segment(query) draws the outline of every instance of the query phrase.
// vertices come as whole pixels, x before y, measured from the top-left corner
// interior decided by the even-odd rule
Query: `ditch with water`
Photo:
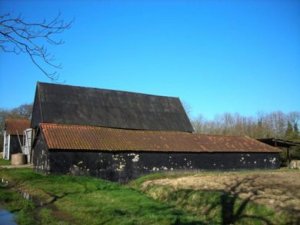
[[[4,206],[0,204],[0,225],[18,225],[15,220],[15,214],[5,209],[5,206]],[[24,190],[17,190],[17,191],[22,197],[23,198],[29,201],[33,202],[36,207],[41,207],[45,204],[43,202],[38,199],[33,197],[33,196],[28,193],[23,191]],[[2,178],[0,178],[0,188],[7,188],[9,187],[9,183],[6,179]]]
[[[14,218],[14,214],[4,209],[4,207],[0,205],[0,225],[17,225],[17,223],[16,223]],[[6,187],[8,185],[8,181],[7,181],[2,178],[0,181],[0,186],[2,187]]]
[[[4,209],[0,206],[0,225],[17,225],[17,224],[14,219],[14,214]]]

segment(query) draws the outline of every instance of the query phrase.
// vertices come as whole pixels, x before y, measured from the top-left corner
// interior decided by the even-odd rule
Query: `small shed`
[[[23,133],[26,129],[30,128],[30,122],[28,119],[12,118],[7,118],[6,120],[5,118],[4,131],[4,135],[3,133],[4,138],[3,145],[3,158],[8,160],[10,159],[12,154],[18,153],[22,153]]]
[[[300,142],[293,141],[276,138],[264,138],[260,139],[257,139],[257,140],[269,145],[272,146],[285,150],[286,150],[286,156],[287,164],[290,165],[291,160],[290,153],[290,149],[293,147],[298,146],[298,147],[300,146]]]

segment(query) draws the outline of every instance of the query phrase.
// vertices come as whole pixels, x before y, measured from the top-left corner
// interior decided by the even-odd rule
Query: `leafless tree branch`
[[[61,64],[54,63],[55,59],[53,55],[49,53],[43,43],[47,43],[51,45],[60,45],[64,43],[64,40],[55,40],[55,35],[59,34],[70,28],[73,22],[66,22],[61,19],[61,15],[59,14],[53,19],[49,21],[45,20],[45,19],[39,23],[34,23],[25,21],[21,16],[22,15],[15,17],[10,14],[0,15],[0,51],[13,53],[18,54],[22,53],[27,54],[30,58],[33,64],[45,75],[52,80],[57,80],[58,76],[56,69],[60,69],[62,68]],[[48,67],[54,68],[54,72],[48,72]]]

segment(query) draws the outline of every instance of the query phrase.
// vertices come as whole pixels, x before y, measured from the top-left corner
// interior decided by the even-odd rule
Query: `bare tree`
[[[0,49],[4,52],[9,52],[17,54],[23,53],[28,55],[35,66],[44,74],[51,80],[56,80],[58,77],[57,69],[62,69],[61,64],[54,63],[55,59],[53,55],[49,53],[45,44],[56,45],[60,45],[64,43],[63,40],[56,40],[54,36],[63,32],[71,27],[72,22],[66,22],[60,18],[60,14],[50,21],[44,20],[40,22],[28,22],[20,16],[15,17],[10,14],[6,14],[4,15],[0,15]],[[49,67],[55,70],[51,72],[48,72]]]
[[[10,110],[9,115],[10,117],[14,117],[19,118],[17,117],[24,118],[30,119],[31,118],[32,110],[32,106],[34,105],[30,104],[23,104],[19,106]]]
[[[291,138],[286,135],[286,132],[289,122],[292,127],[293,138],[294,140],[299,139],[299,133],[298,129],[300,118],[300,112],[297,111],[286,114],[277,110],[276,112],[264,113],[259,113],[254,117],[247,116],[243,116],[237,113],[236,114],[226,113],[219,115],[215,116],[214,120],[207,120],[201,115],[197,118],[192,121],[194,128],[197,133],[210,134],[237,135],[245,135],[249,136],[253,138],[265,138],[269,137],[286,138]]]

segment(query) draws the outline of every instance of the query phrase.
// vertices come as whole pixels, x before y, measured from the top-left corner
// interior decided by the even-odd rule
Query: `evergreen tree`
[[[285,138],[289,139],[293,139],[294,135],[294,132],[293,127],[290,121],[288,121],[287,126],[287,128],[285,134]]]
[[[299,131],[297,122],[295,122],[294,125],[293,130],[295,138],[296,139],[300,138],[299,137]]]

